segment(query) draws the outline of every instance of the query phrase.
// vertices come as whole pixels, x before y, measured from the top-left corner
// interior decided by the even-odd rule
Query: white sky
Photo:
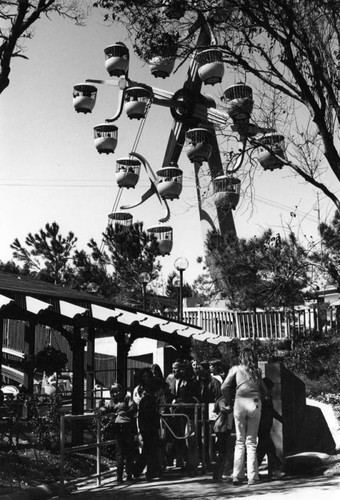
[[[86,248],[86,244],[92,237],[99,242],[118,192],[114,177],[115,159],[127,156],[132,149],[140,122],[123,116],[115,123],[119,129],[118,145],[114,155],[98,155],[93,143],[93,127],[114,115],[117,105],[117,89],[112,87],[98,85],[97,105],[91,115],[76,114],[72,105],[72,90],[74,84],[82,82],[87,78],[109,79],[104,64],[104,48],[120,40],[128,44],[121,29],[104,26],[95,13],[89,20],[86,27],[76,27],[70,22],[54,17],[52,22],[43,18],[37,23],[34,38],[26,44],[29,61],[18,59],[12,63],[11,84],[0,97],[0,204],[1,208],[0,231],[0,260],[6,261],[12,258],[10,245],[17,236],[23,244],[27,232],[36,232],[48,222],[57,221],[64,235],[71,229],[79,239],[79,248]],[[246,198],[234,213],[236,228],[239,236],[250,237],[270,227],[276,232],[291,221],[290,213],[298,207],[292,226],[303,240],[303,235],[317,237],[318,214],[316,192],[312,187],[306,186],[285,169],[272,172],[264,172],[258,168],[255,186],[255,203],[252,216]],[[171,202],[172,216],[170,222],[174,231],[174,244],[172,254],[161,259],[165,280],[177,256],[185,256],[190,262],[184,277],[190,283],[202,269],[196,262],[197,257],[204,255],[195,192],[193,168],[183,151],[178,165],[184,170],[184,186],[180,201]],[[154,171],[161,167],[172,119],[168,109],[153,106],[149,114],[137,151],[147,159]],[[177,74],[165,80],[152,78],[148,66],[130,54],[131,60],[129,75],[131,79],[172,91],[181,88],[186,76],[187,67],[183,67]],[[143,205],[131,211],[135,220],[143,220],[145,228],[155,225],[162,214],[157,198],[153,197]],[[138,199],[150,185],[143,172],[136,190],[124,190],[120,204],[128,204]],[[221,96],[224,89],[233,82],[233,76],[226,74],[221,85],[205,86],[203,91],[216,97]],[[320,195],[321,217],[332,217],[334,206]]]

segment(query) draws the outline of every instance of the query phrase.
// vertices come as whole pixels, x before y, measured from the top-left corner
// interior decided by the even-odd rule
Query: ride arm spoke
[[[221,125],[226,126],[230,123],[230,118],[228,114],[218,110],[214,108],[207,108],[204,104],[196,103],[193,112],[193,116],[201,120],[204,120],[215,125]]]
[[[121,210],[126,210],[137,207],[138,206],[145,202],[148,199],[154,194],[156,194],[157,190],[153,182],[151,182],[151,185],[149,189],[144,193],[139,201],[130,205],[125,205],[120,207]]]
[[[86,83],[93,83],[107,85],[119,87],[121,89],[123,89],[127,87],[128,83],[126,79],[125,78],[121,78],[118,80],[110,80],[90,79],[85,79]]]

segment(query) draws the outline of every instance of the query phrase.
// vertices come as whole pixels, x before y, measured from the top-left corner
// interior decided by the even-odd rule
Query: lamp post
[[[180,257],[175,260],[174,265],[175,269],[179,272],[180,277],[179,290],[178,313],[178,321],[182,321],[183,319],[183,275],[184,271],[188,268],[189,263],[187,259],[183,257]]]
[[[151,279],[150,274],[146,272],[143,272],[139,274],[139,281],[142,286],[143,290],[143,309],[145,312],[146,308],[146,287],[148,283],[149,283]]]
[[[172,284],[176,289],[176,299],[177,315],[177,319],[178,319],[180,307],[180,279],[177,274],[173,277]]]

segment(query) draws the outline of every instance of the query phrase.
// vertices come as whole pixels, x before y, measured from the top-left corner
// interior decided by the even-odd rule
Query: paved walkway
[[[84,486],[64,497],[69,500],[175,500],[213,500],[251,497],[252,500],[315,500],[335,500],[339,500],[340,488],[340,475],[329,477],[321,475],[316,477],[300,478],[287,478],[280,480],[266,482],[250,487],[246,485],[234,486],[228,482],[218,483],[213,482],[210,475],[204,475],[193,478],[185,478],[175,473],[168,473],[163,480],[148,482],[144,479],[120,485],[108,481],[98,488],[90,485]]]

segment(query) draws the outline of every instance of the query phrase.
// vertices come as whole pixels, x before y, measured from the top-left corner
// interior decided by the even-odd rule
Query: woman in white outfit
[[[261,399],[267,392],[266,388],[262,380],[261,372],[258,367],[256,355],[254,351],[250,348],[246,348],[240,353],[239,360],[239,365],[232,367],[221,387],[222,394],[225,398],[227,406],[231,408],[232,404],[233,393],[236,385],[234,408],[234,417],[236,434],[233,473],[233,484],[238,485],[243,482],[245,474],[245,457],[247,452],[247,476],[248,484],[251,485],[259,481],[257,457],[256,455],[257,437],[261,413]]]

